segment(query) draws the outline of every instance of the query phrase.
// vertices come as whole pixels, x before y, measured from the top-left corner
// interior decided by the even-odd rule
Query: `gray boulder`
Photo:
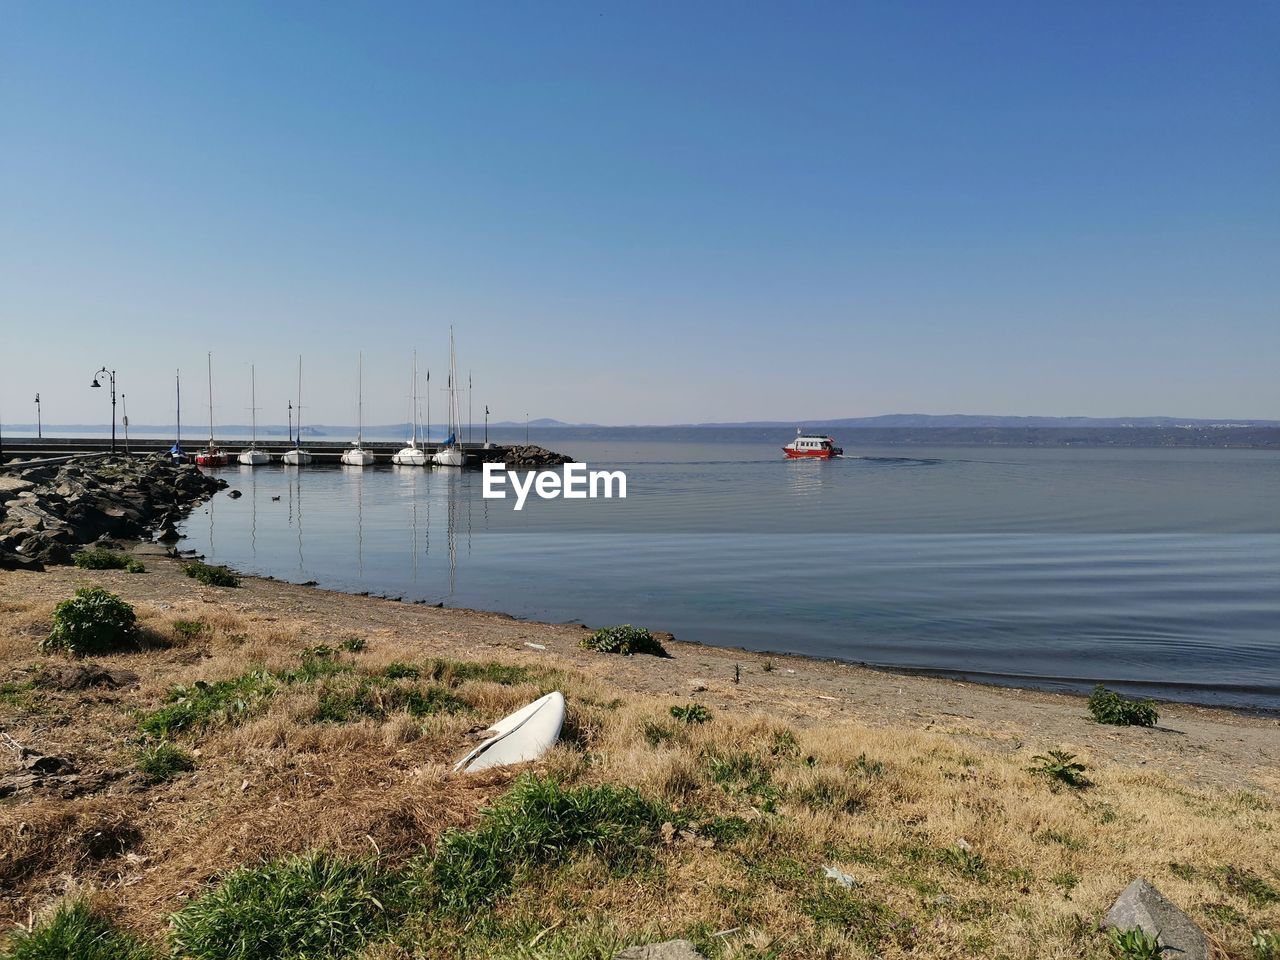
[[[1138,928],[1150,935],[1156,936],[1166,951],[1164,955],[1172,960],[1209,960],[1211,955],[1207,938],[1195,922],[1144,879],[1138,878],[1133,881],[1116,900],[1104,920],[1104,927],[1123,931]]]
[[[614,960],[707,960],[697,949],[692,942],[685,940],[672,940],[660,943],[631,947],[623,950],[615,955]]]

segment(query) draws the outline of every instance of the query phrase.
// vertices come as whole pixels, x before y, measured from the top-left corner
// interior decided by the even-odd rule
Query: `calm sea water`
[[[231,467],[216,471],[244,494],[239,500],[220,495],[186,521],[184,546],[248,572],[338,589],[500,611],[538,620],[640,623],[691,640],[946,673],[999,682],[1077,689],[1102,681],[1129,691],[1221,704],[1280,710],[1280,454],[1274,451],[1037,449],[858,449],[844,437],[851,458],[825,463],[783,461],[774,442],[563,440],[541,440],[599,468],[624,469],[628,479],[627,500],[530,501],[519,514],[508,501],[482,500],[480,474],[407,468]]]

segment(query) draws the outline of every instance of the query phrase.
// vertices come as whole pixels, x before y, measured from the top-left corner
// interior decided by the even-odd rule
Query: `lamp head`
[[[101,386],[96,376],[91,384],[91,388],[98,388]]]

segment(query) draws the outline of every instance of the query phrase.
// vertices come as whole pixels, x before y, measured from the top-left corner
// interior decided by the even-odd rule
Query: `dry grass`
[[[298,668],[304,649],[347,639],[306,618],[278,619],[209,602],[196,590],[188,600],[139,606],[140,623],[165,646],[97,661],[139,673],[136,688],[65,693],[44,690],[0,700],[0,724],[14,739],[73,760],[81,774],[101,777],[98,789],[66,798],[36,791],[0,805],[0,911],[6,924],[24,923],[72,889],[86,890],[126,927],[162,943],[168,918],[232,867],[318,848],[350,856],[376,855],[391,870],[407,864],[446,830],[473,826],[519,771],[456,778],[449,766],[465,749],[467,734],[551,688],[563,689],[571,707],[564,741],[538,769],[569,784],[626,784],[677,809],[692,825],[670,831],[641,871],[618,874],[588,856],[523,875],[520,883],[540,896],[502,898],[486,916],[459,930],[408,920],[396,944],[370,948],[367,958],[505,955],[536,938],[531,956],[581,956],[560,943],[608,945],[665,935],[688,934],[720,957],[1101,957],[1108,951],[1094,925],[1133,876],[1146,876],[1202,923],[1224,956],[1247,956],[1251,931],[1280,925],[1280,862],[1280,805],[1264,793],[1196,788],[1156,770],[1100,761],[1075,744],[1095,786],[1074,791],[1031,773],[1033,748],[997,751],[952,734],[854,723],[803,728],[717,705],[707,724],[679,724],[668,712],[677,699],[636,693],[568,669],[541,667],[520,682],[500,683],[430,666],[432,638],[372,630],[360,651],[333,655],[343,672],[307,681],[281,681],[274,696],[239,721],[177,738],[196,758],[196,771],[156,785],[131,770],[139,712],[155,710],[175,685],[229,679],[256,668],[283,676]],[[419,664],[424,675],[386,682],[421,691],[443,684],[468,709],[420,716],[402,709],[340,723],[315,722],[324,691],[384,675],[391,663]],[[26,682],[43,661],[35,649],[53,603],[11,598],[0,604],[1,682]],[[824,877],[822,866],[833,865],[856,879],[848,891]],[[484,655],[520,667],[514,654]],[[200,621],[205,628],[178,630],[179,621]]]

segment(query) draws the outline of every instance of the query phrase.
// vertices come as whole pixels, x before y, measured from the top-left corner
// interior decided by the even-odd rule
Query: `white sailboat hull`
[[[251,466],[255,466],[268,464],[271,458],[266,452],[254,449],[242,450],[238,455],[237,459],[240,464]]]
[[[392,456],[392,463],[396,465],[407,466],[425,466],[427,462],[427,457],[425,451],[419,448],[410,446],[403,448]]]
[[[306,465],[312,463],[313,458],[311,453],[300,449],[294,449],[286,452],[282,455],[282,462],[288,465]]]
[[[463,467],[465,457],[461,449],[457,447],[447,447],[436,452],[433,457],[433,463],[438,466],[449,467]]]
[[[344,451],[340,458],[342,464],[350,466],[366,466],[375,463],[375,457],[373,453],[362,448],[356,447]]]

